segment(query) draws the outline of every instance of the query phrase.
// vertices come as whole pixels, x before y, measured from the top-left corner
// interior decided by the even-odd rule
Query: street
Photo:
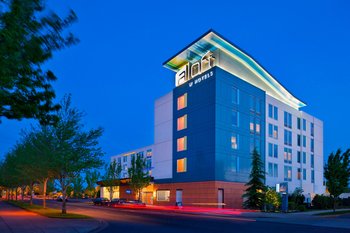
[[[256,219],[239,216],[212,216],[193,214],[173,213],[141,210],[119,209],[97,206],[92,206],[85,203],[78,203],[68,202],[68,211],[85,214],[102,220],[106,222],[106,227],[100,232],[126,232],[131,233],[135,232],[139,233],[148,232],[153,233],[162,232],[199,232],[203,233],[208,232],[243,232],[247,233],[252,232],[266,233],[281,232],[287,233],[290,232],[315,232],[319,233],[326,232],[334,232],[341,233],[350,232],[350,229],[333,228],[293,224],[273,222],[264,221],[262,218]],[[59,207],[61,203],[52,200],[48,201],[50,207]],[[36,200],[39,205],[40,200]]]

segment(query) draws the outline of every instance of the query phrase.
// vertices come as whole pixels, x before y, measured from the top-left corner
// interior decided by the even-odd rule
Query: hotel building
[[[125,180],[132,156],[141,155],[147,159],[147,168],[153,179],[152,184],[143,191],[142,200],[149,204],[172,205],[179,201],[184,205],[241,207],[245,184],[249,178],[251,167],[251,151],[256,148],[264,162],[266,174],[265,184],[272,187],[282,183],[287,184],[289,192],[293,192],[295,188],[300,187],[309,199],[316,194],[324,193],[323,178],[323,122],[301,110],[307,105],[292,94],[264,69],[261,65],[245,52],[214,31],[210,30],[164,63],[164,67],[174,71],[175,88],[155,101],[154,144],[150,146],[111,157],[124,167],[120,179]],[[125,181],[117,189],[115,197],[134,199],[134,195]],[[101,196],[109,197],[107,189],[102,187]]]

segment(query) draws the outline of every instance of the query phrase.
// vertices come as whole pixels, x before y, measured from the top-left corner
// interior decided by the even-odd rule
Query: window
[[[170,190],[157,190],[157,201],[170,201]]]
[[[177,162],[177,173],[179,173],[186,172],[187,170],[187,158],[181,158],[183,159],[178,159]]]
[[[123,162],[127,162],[127,156],[123,156]]]
[[[239,125],[239,114],[238,112],[234,110],[233,112],[232,110],[232,125],[236,127],[240,126]]]
[[[305,149],[306,145],[306,136],[303,136],[303,146]]]
[[[178,96],[177,103],[177,110],[180,110],[187,107],[187,93],[185,93],[185,94],[179,97]]]
[[[278,158],[278,145],[270,143],[268,145],[268,155],[271,157]]]
[[[306,164],[306,152],[303,152],[303,163]]]
[[[288,148],[284,148],[284,162],[287,163],[291,164],[292,162],[292,149]]]
[[[303,119],[303,131],[306,131],[306,119]]]
[[[292,132],[288,130],[284,130],[284,144],[287,145],[292,146]]]
[[[255,120],[255,130],[256,134],[260,134],[260,120],[261,119],[257,118]]]
[[[310,131],[312,137],[313,135],[314,137],[314,123],[310,123],[310,129],[311,133]]]
[[[300,180],[301,180],[301,168],[298,168],[297,171],[297,179]]]
[[[292,167],[290,166],[284,166],[284,181],[292,181]]]
[[[260,151],[261,153],[260,148],[260,140],[256,138],[255,141],[255,148],[259,154],[261,154]]]
[[[303,180],[306,180],[306,169],[303,169]]]
[[[278,164],[272,163],[268,163],[268,176],[273,177],[278,177]]]
[[[183,116],[178,118],[177,121],[177,130],[179,131],[187,128],[187,114]]]
[[[315,177],[314,170],[311,170],[311,183],[314,183],[315,178],[313,177]]]
[[[301,153],[299,150],[297,153],[297,162],[300,163],[301,163]]]
[[[183,136],[185,137],[179,138],[177,140],[177,150],[178,152],[183,151],[187,149],[187,136]]]
[[[259,114],[261,113],[261,103],[260,99],[253,96],[250,96],[250,109],[251,111],[256,113]]]
[[[301,128],[301,120],[298,116],[297,121],[297,129],[300,130]]]
[[[239,135],[238,135],[234,133],[231,135],[231,148],[234,149],[238,149],[239,147]]]
[[[254,117],[251,116],[250,119],[250,132],[253,133],[254,133]]]
[[[301,146],[301,136],[299,133],[297,136],[297,146]]]
[[[269,104],[268,107],[268,116],[271,118],[273,118],[273,105]]]
[[[233,89],[232,87],[232,103],[237,104],[239,104],[239,91],[238,89],[234,87]]]
[[[278,164],[274,164],[274,177],[278,177]]]
[[[311,162],[310,160],[311,165],[311,168],[314,168],[314,154],[311,154],[310,158]]]
[[[286,112],[284,112],[284,126],[290,128],[292,128],[292,115],[290,113]]]
[[[269,129],[269,137],[276,139],[278,139],[278,126],[270,124],[269,124],[268,128],[269,127],[268,131]]]
[[[311,144],[310,142],[311,146],[311,152],[314,152],[314,139],[311,139]]]
[[[117,159],[117,163],[120,164],[121,164],[121,157],[118,157]]]
[[[277,120],[278,120],[278,109],[275,105],[274,107],[274,119]]]

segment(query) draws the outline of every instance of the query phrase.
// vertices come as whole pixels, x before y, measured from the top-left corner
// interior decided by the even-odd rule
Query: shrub
[[[312,201],[312,203],[314,207],[314,208],[319,209],[328,209],[332,208],[332,202],[330,197],[329,196],[319,195],[315,195],[315,196]]]
[[[297,209],[300,211],[302,211],[302,212],[306,210],[306,209],[305,205],[298,205]]]
[[[290,201],[288,203],[288,209],[291,210],[295,210],[297,205],[294,203],[296,202]]]
[[[274,211],[278,209],[281,205],[281,198],[279,194],[272,188],[268,188],[268,189],[265,194],[265,203],[268,211]]]

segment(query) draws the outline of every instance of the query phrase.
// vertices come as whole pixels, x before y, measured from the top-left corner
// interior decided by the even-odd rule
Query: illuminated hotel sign
[[[174,85],[179,86],[194,78],[202,73],[215,66],[215,59],[212,52],[208,51],[200,60],[196,62],[191,65],[187,64],[180,69],[176,74],[175,80],[176,84]]]

